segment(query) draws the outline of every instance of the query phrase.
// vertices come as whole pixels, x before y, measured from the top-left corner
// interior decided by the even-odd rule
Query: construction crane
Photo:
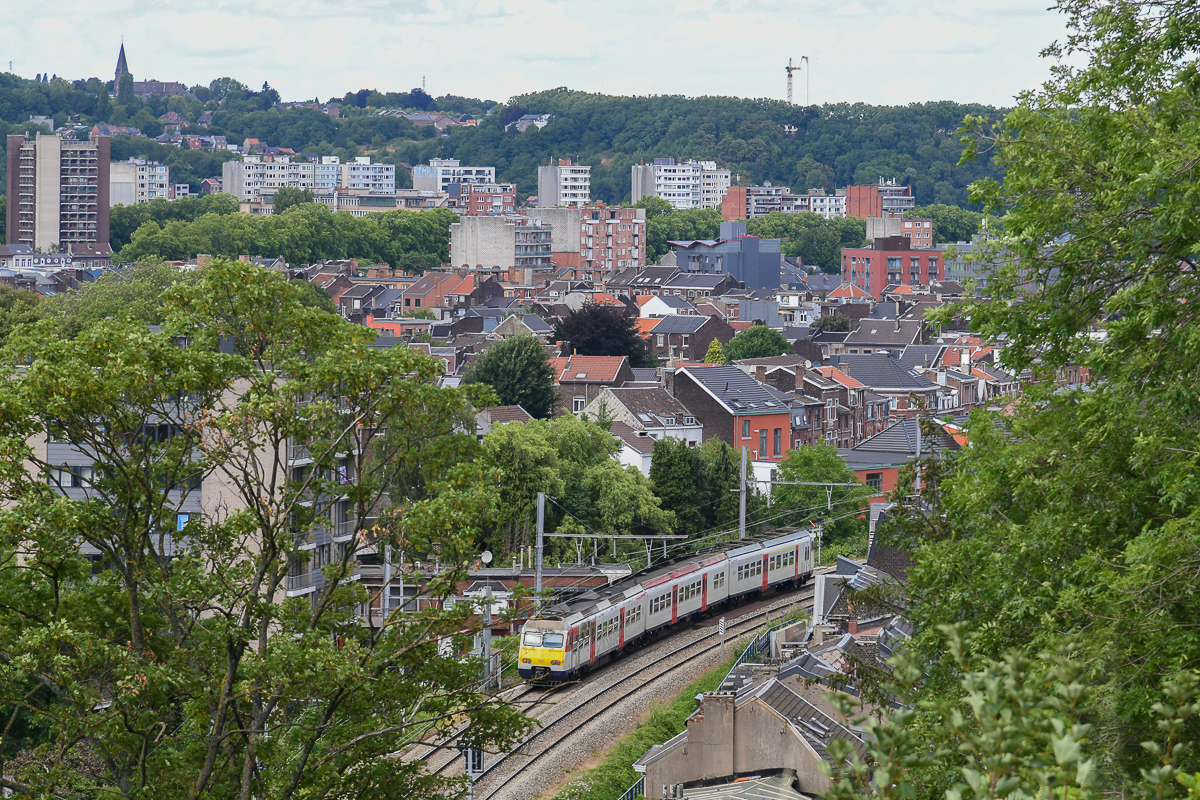
[[[807,68],[809,61],[808,56],[802,56],[800,60],[800,64],[793,65],[791,57],[785,69],[787,74],[787,100],[788,104],[793,104],[793,72],[801,69],[801,65]],[[808,70],[806,69],[806,106],[808,105],[809,93]]]

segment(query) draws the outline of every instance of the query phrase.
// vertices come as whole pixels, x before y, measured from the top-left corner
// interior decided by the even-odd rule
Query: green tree
[[[280,187],[274,195],[272,210],[272,214],[282,214],[290,208],[306,203],[313,203],[316,197],[311,189],[303,189],[291,187]]]
[[[702,464],[703,472],[702,488],[704,495],[701,507],[706,517],[706,523],[709,529],[737,525],[739,511],[739,500],[737,492],[740,484],[740,453],[716,436],[705,440],[697,451]],[[748,510],[752,514],[759,501],[751,497],[748,501]]]
[[[706,353],[704,361],[708,364],[725,364],[728,360],[719,339],[714,338],[710,343]]]
[[[650,352],[647,343],[637,332],[634,318],[626,314],[623,308],[604,306],[589,302],[577,311],[572,310],[555,323],[554,338],[570,349],[565,352],[588,356],[627,356],[631,366],[657,366],[656,361]]]
[[[508,338],[492,346],[471,365],[464,377],[464,383],[485,383],[494,390],[501,405],[519,405],[534,418],[546,418],[551,415],[558,400],[554,376],[547,352],[541,342],[532,336],[525,335]]]
[[[821,442],[789,450],[779,467],[776,480],[808,483],[855,484],[851,486],[780,485],[772,488],[772,505],[775,510],[788,509],[794,512],[783,518],[784,524],[806,526],[811,522],[822,521],[824,541],[831,544],[862,535],[864,548],[866,527],[861,515],[871,494],[870,490],[859,482],[835,447]]]
[[[324,288],[303,279],[295,279],[290,283],[297,288],[297,300],[306,307],[318,309],[330,314],[338,314],[338,309],[328,292]]]
[[[905,218],[927,218],[932,220],[935,243],[970,242],[979,231],[982,219],[982,214],[946,204],[933,204],[915,208],[905,213]]]
[[[41,300],[41,295],[23,290],[16,290],[5,287],[0,287],[0,348],[2,348],[7,339],[18,326],[39,320],[38,307]]]
[[[65,340],[47,322],[12,335],[4,353],[5,375],[0,384],[0,550],[9,567],[0,574],[0,706],[39,713],[46,746],[5,764],[4,786],[30,796],[163,797],[431,796],[461,788],[461,780],[430,776],[419,762],[396,764],[396,748],[433,728],[437,736],[465,722],[474,745],[510,743],[529,726],[519,713],[479,696],[478,662],[440,654],[439,636],[464,651],[472,628],[469,607],[358,619],[381,598],[353,579],[358,563],[392,548],[437,552],[441,571],[426,586],[433,596],[449,596],[475,553],[475,539],[494,512],[479,463],[455,464],[426,500],[389,507],[383,482],[390,455],[375,448],[383,432],[412,408],[459,392],[435,386],[442,365],[408,348],[373,348],[368,331],[302,304],[284,276],[246,264],[215,261],[196,283],[169,291],[162,333],[134,320],[104,320]],[[64,472],[29,446],[38,438],[68,443],[96,455],[94,472]],[[182,518],[178,509],[196,480],[222,491],[220,508]],[[347,539],[339,548],[307,546],[336,513]],[[287,599],[289,580],[319,571],[314,593]],[[30,701],[31,681],[51,689],[53,704]],[[84,483],[87,494],[57,492],[64,477]],[[94,566],[81,554],[84,544],[100,554]],[[292,463],[296,444],[304,446],[305,466]]]
[[[641,208],[646,209],[646,216],[647,220],[673,213],[674,209],[670,202],[662,198],[652,195],[643,195],[634,205],[635,208]]]
[[[693,533],[705,528],[702,504],[703,490],[703,465],[695,449],[689,446],[686,441],[669,436],[654,442],[649,479],[654,493],[660,500],[664,509],[671,511],[675,514],[679,533]]]
[[[850,318],[838,311],[833,312],[835,313],[821,315],[819,318],[812,322],[811,327],[822,331],[835,332],[847,332],[851,330],[852,322]]]
[[[132,74],[126,73],[121,78],[117,88],[117,103],[124,107],[128,107],[135,101],[134,88],[134,82]]]
[[[779,331],[767,327],[763,325],[755,325],[735,335],[724,348],[728,360],[733,361],[743,359],[767,357],[781,355],[792,352],[792,347]]]
[[[119,272],[109,272],[94,281],[46,299],[37,306],[39,317],[48,321],[59,335],[71,338],[109,318],[156,325],[164,323],[164,293],[175,285],[193,285],[201,279],[198,272],[182,271],[168,264],[147,260]]]

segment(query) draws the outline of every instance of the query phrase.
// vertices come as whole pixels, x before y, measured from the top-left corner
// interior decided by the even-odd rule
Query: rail
[[[486,776],[535,739],[539,739],[549,731],[565,723],[568,718],[619,686],[647,672],[652,668],[666,663],[699,644],[707,643],[710,650],[718,646],[712,639],[720,636],[719,631],[714,631],[671,651],[623,677],[580,702],[572,709],[533,732],[520,743],[482,771],[476,780]],[[675,670],[689,661],[682,659],[668,665],[656,675],[648,677],[641,685],[625,691],[617,699],[607,703],[575,725],[576,729],[585,726],[624,700],[633,692]],[[519,769],[506,777],[487,794],[484,800],[491,800],[527,768],[550,752],[550,748],[545,748],[531,755]],[[769,615],[773,609],[768,608],[764,611],[743,616],[733,622],[733,626],[740,626]],[[761,637],[756,636],[751,645],[759,647],[755,654],[761,652],[762,646],[758,642]],[[801,601],[812,598],[812,593],[796,599]],[[635,789],[631,786],[627,793]],[[629,795],[636,798],[641,795]]]
[[[617,800],[634,800],[634,798],[641,798],[645,796],[644,789],[645,776],[640,776]]]

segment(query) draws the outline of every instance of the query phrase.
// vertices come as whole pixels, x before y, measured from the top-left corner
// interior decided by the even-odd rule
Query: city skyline
[[[854,102],[890,105],[945,100],[1010,106],[1018,92],[1034,88],[1048,75],[1050,64],[1038,56],[1041,49],[1065,35],[1064,18],[1037,0],[986,0],[967,7],[941,0],[915,5],[894,0],[860,0],[835,7],[814,3],[683,0],[652,6],[627,2],[413,0],[395,3],[295,3],[282,18],[262,8],[220,3],[204,11],[179,11],[177,7],[127,0],[98,8],[62,3],[12,9],[0,26],[7,41],[53,40],[62,45],[49,53],[10,52],[13,72],[26,77],[47,72],[69,78],[110,77],[123,39],[131,72],[138,78],[206,84],[216,77],[231,76],[256,89],[267,80],[285,100],[326,99],[364,88],[403,92],[424,82],[431,95],[453,94],[502,101],[519,94],[563,86],[584,91],[622,95],[667,94],[786,98],[786,60],[808,55],[812,74],[796,73],[795,102],[803,104],[807,85],[811,104]]]

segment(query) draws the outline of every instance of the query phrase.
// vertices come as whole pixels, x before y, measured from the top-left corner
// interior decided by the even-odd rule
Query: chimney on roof
[[[765,375],[766,369],[765,365],[756,365],[756,378],[760,383],[765,383]]]

